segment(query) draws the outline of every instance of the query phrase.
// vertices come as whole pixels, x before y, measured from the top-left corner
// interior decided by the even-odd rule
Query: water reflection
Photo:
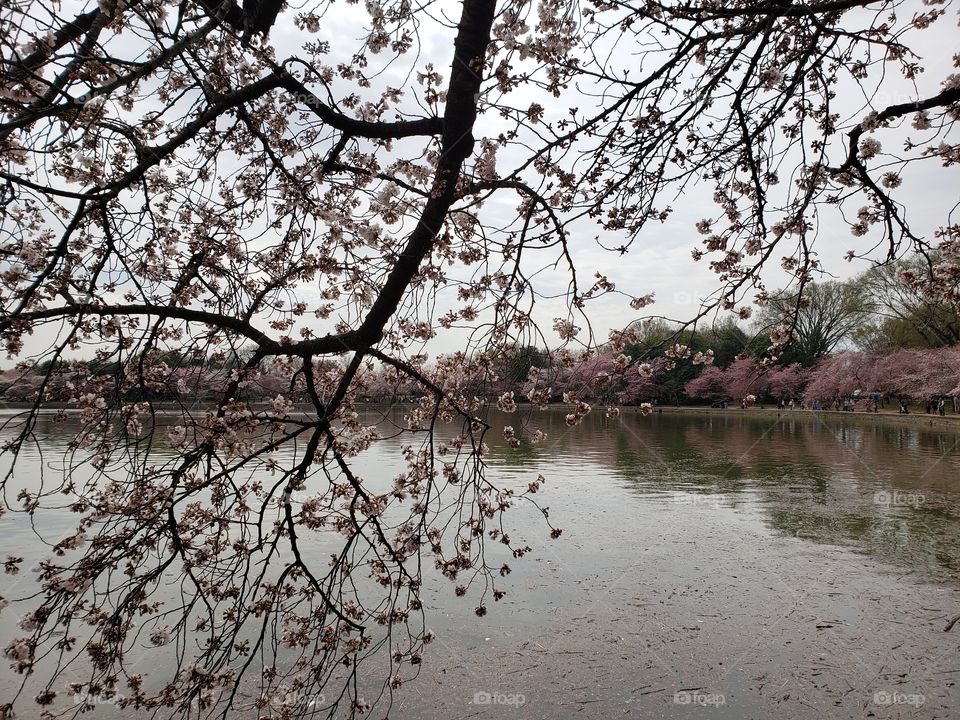
[[[437,652],[451,655],[451,674],[460,666],[474,673],[478,666],[462,658],[485,657],[493,641],[534,658],[552,676],[565,661],[576,662],[586,643],[620,642],[632,636],[637,644],[577,672],[582,687],[596,688],[595,678],[609,678],[608,711],[647,701],[643,683],[622,674],[641,663],[670,668],[672,686],[655,673],[645,679],[653,693],[662,685],[667,699],[656,716],[684,717],[684,708],[668,704],[674,689],[693,686],[684,675],[703,662],[704,642],[670,645],[674,636],[703,627],[723,650],[708,656],[716,671],[707,689],[722,689],[738,700],[723,717],[762,717],[773,707],[754,693],[755,677],[739,670],[729,674],[728,646],[751,636],[753,619],[772,608],[768,624],[789,637],[794,649],[775,648],[785,667],[817,658],[821,649],[805,634],[805,626],[782,626],[778,604],[809,586],[808,606],[820,598],[820,616],[855,624],[845,583],[850,550],[875,561],[892,574],[955,589],[960,587],[960,456],[957,433],[915,425],[874,423],[871,418],[817,418],[808,414],[655,414],[644,418],[629,411],[614,421],[593,412],[580,427],[567,428],[562,411],[489,414],[490,478],[498,484],[523,486],[540,472],[548,479],[542,498],[565,535],[551,544],[534,510],[518,508],[509,531],[535,547],[533,555],[514,565],[505,600],[481,622],[472,613],[472,598],[456,599],[451,584],[433,576],[423,589],[431,623],[441,639]],[[387,483],[401,467],[399,447],[408,442],[402,409],[367,409],[365,423],[379,422],[386,437],[357,459],[357,472],[372,484]],[[44,417],[37,427],[40,444],[28,449],[17,464],[13,488],[36,482],[41,470],[52,474],[66,451],[70,425]],[[579,696],[575,687],[548,699],[538,691],[535,674],[529,682],[502,689],[525,692],[544,717],[585,717],[570,700]],[[11,513],[3,518],[0,554],[30,552],[33,531],[28,517]],[[443,699],[427,694],[439,718],[469,715],[472,692],[497,688],[478,684],[454,698],[452,686],[443,688]],[[47,513],[37,531],[56,536],[72,519],[65,513]],[[506,424],[528,431],[519,450],[510,450],[498,432]],[[526,441],[534,427],[546,431],[548,440],[536,446]],[[854,581],[877,596],[884,582]],[[753,603],[737,618],[739,598],[748,595]],[[406,717],[429,717],[416,703]],[[550,650],[550,663],[536,654],[541,646]],[[882,657],[884,646],[861,652]],[[712,620],[734,616],[730,627]],[[757,649],[751,640],[742,650],[748,655]],[[657,613],[657,621],[645,626],[645,616]],[[805,566],[798,551],[814,558]],[[771,660],[772,675],[784,669]],[[329,551],[318,537],[316,550]]]
[[[843,545],[920,573],[959,580],[960,531],[960,456],[957,432],[939,431],[920,425],[873,423],[867,418],[818,417],[802,412],[751,417],[740,414],[656,414],[646,417],[628,411],[614,421],[594,412],[577,428],[567,428],[561,411],[527,411],[508,416],[492,411],[488,418],[495,429],[484,438],[490,447],[489,461],[495,481],[524,483],[538,472],[559,483],[592,479],[602,485],[607,474],[617,486],[650,503],[692,500],[698,494],[730,508],[757,513],[776,532],[817,542]],[[14,478],[34,481],[57,473],[73,424],[42,415],[35,431],[40,443],[24,447]],[[411,438],[400,430],[405,424],[403,407],[367,409],[367,422],[379,422],[385,436],[358,464],[373,483],[388,477],[399,467],[396,449]],[[518,450],[511,450],[496,430],[505,424],[545,430],[548,439],[538,446],[525,441]],[[5,517],[6,537],[32,530],[26,518],[15,514]],[[45,530],[66,528],[68,517],[51,514]]]
[[[510,474],[523,470],[588,477],[594,469],[610,470],[619,485],[649,502],[696,501],[697,494],[720,505],[758,514],[776,532],[820,543],[842,545],[914,573],[941,580],[960,581],[960,456],[957,433],[858,418],[817,417],[807,413],[777,416],[667,414],[645,417],[629,413],[614,421],[592,415],[582,427],[566,428],[562,413],[548,412],[527,415],[527,422],[548,432],[548,441],[542,446],[527,445],[513,452],[492,435],[492,461],[499,472]],[[513,418],[493,417],[499,424],[514,422]]]

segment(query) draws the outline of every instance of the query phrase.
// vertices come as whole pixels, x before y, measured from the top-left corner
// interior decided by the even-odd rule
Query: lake
[[[501,584],[508,594],[483,617],[474,615],[475,597],[455,598],[452,583],[433,576],[424,588],[428,623],[437,636],[425,657],[420,676],[397,694],[390,718],[502,717],[507,718],[698,718],[945,717],[960,713],[956,684],[960,671],[960,625],[948,634],[943,627],[960,609],[960,429],[831,414],[713,411],[640,415],[629,410],[613,421],[595,411],[578,427],[566,428],[562,411],[521,411],[511,416],[490,413],[493,425],[530,423],[548,433],[545,442],[511,450],[496,432],[490,434],[489,477],[498,484],[523,488],[541,472],[548,481],[537,498],[564,533],[555,541],[534,508],[521,505],[507,514],[517,538],[534,548]],[[39,443],[24,450],[7,491],[9,501],[61,458],[69,434],[45,417],[38,427]],[[372,482],[387,481],[401,468],[399,446],[410,439],[397,435],[378,441],[356,461],[357,472]],[[10,513],[0,520],[0,553],[39,558],[41,548],[26,517]],[[368,409],[369,421],[402,426],[402,409]],[[66,513],[36,518],[40,535],[68,525]],[[0,637],[4,645],[15,631],[10,607],[0,615]],[[3,576],[1,595],[9,597],[25,590],[22,579]],[[17,678],[5,672],[0,684],[6,697]],[[110,708],[98,708],[93,717],[118,717]]]

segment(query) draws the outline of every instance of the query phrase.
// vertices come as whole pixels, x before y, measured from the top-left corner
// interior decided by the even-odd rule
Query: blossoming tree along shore
[[[821,222],[851,229],[861,255],[881,257],[938,245],[938,261],[903,278],[917,290],[955,301],[960,235],[946,208],[915,218],[898,188],[914,171],[952,173],[960,157],[954,130],[960,97],[957,57],[923,38],[949,19],[942,4],[886,0],[574,3],[478,0],[413,4],[398,0],[344,6],[325,0],[280,12],[277,2],[121,0],[60,4],[15,0],[0,8],[0,264],[0,329],[9,355],[24,363],[51,361],[32,408],[10,423],[4,452],[15,459],[48,401],[77,407],[82,424],[63,472],[30,490],[11,471],[4,479],[4,505],[43,528],[43,510],[69,498],[77,529],[54,539],[22,603],[21,633],[4,652],[25,683],[7,706],[58,715],[103,697],[162,716],[232,717],[246,705],[272,716],[302,713],[302,704],[270,701],[285,687],[300,697],[322,690],[322,713],[386,711],[396,689],[416,675],[427,640],[419,596],[430,563],[484,614],[510,569],[483,542],[517,558],[528,551],[501,530],[501,515],[521,498],[533,502],[541,480],[514,494],[484,477],[482,408],[462,389],[508,347],[535,344],[539,269],[556,265],[568,271],[567,314],[552,325],[564,343],[590,343],[589,301],[618,293],[637,310],[653,300],[640,272],[636,287],[618,288],[600,273],[585,283],[571,244],[599,231],[613,253],[627,254],[648,226],[668,218],[678,189],[710,187],[716,208],[695,226],[703,241],[693,252],[717,273],[717,290],[691,318],[728,310],[745,319],[766,298],[761,269],[772,262],[792,277],[797,297],[822,268],[815,244]],[[423,396],[409,414],[405,469],[386,488],[356,475],[351,459],[377,438],[354,411],[369,373],[379,364]],[[189,409],[169,428],[158,421],[150,390],[171,376],[160,357],[169,350],[219,364],[244,346],[253,346],[207,409]],[[283,392],[264,410],[237,399],[268,363],[286,363],[293,383],[310,397],[310,413],[293,415]],[[116,368],[111,386],[56,377],[59,357],[85,353]],[[465,351],[426,370],[422,344],[440,332],[471,328]],[[146,644],[170,651],[150,675],[134,671],[130,661]],[[305,537],[338,538],[338,550],[321,559],[303,552]],[[651,363],[616,360],[603,373],[652,374]],[[63,693],[66,666],[81,660],[87,675]],[[772,330],[773,352],[790,338],[790,314]],[[675,343],[665,364],[690,361],[690,349]],[[610,337],[614,354],[632,340],[630,328]],[[529,390],[542,404],[550,395],[533,376]],[[155,454],[162,439],[178,448],[174,459]],[[591,409],[574,397],[573,425]],[[10,556],[5,570],[19,574],[22,558]]]

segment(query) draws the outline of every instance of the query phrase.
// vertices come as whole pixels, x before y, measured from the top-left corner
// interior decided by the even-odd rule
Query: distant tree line
[[[629,329],[629,339],[619,351],[611,344],[578,353],[568,349],[552,352],[531,345],[511,347],[468,361],[458,354],[435,360],[459,368],[452,375],[457,392],[482,398],[512,393],[515,403],[531,399],[539,404],[574,399],[613,405],[646,403],[672,404],[735,401],[752,394],[760,401],[789,401],[830,404],[845,398],[893,397],[919,399],[960,394],[960,318],[951,306],[902,281],[904,274],[922,271],[922,258],[875,267],[847,281],[812,282],[800,291],[773,292],[752,318],[749,313],[704,327],[684,327],[662,320],[640,320]],[[138,359],[155,370],[131,385],[120,373],[134,361],[49,362],[0,372],[0,398],[8,402],[32,402],[42,393],[48,401],[92,393],[109,403],[149,400],[194,403],[218,398],[249,359],[242,348],[232,353],[206,357],[169,350]],[[261,364],[256,372],[245,371],[236,400],[265,403],[279,396],[293,402],[307,400],[303,374],[278,358]],[[359,375],[360,396],[369,401],[396,401],[417,396],[422,389],[415,378],[399,374],[394,367],[368,362]],[[789,342],[778,356],[771,358],[771,334],[789,335]],[[324,360],[316,369],[338,373],[344,368],[335,360]]]

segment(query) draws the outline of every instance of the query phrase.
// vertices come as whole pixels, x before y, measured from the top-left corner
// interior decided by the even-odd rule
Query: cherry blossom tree
[[[42,375],[26,372],[22,370],[3,372],[3,378],[0,382],[0,387],[3,391],[3,399],[10,402],[26,401],[35,396],[43,383]]]
[[[715,366],[708,366],[699,375],[685,385],[684,392],[689,398],[717,401],[727,399],[731,397],[727,387],[725,370]]]
[[[753,357],[745,357],[737,360],[724,371],[724,385],[730,398],[741,400],[747,396],[762,394],[766,386],[766,376],[763,368]]]
[[[689,397],[713,400],[731,399],[739,401],[751,394],[758,396],[769,396],[775,399],[786,400],[800,397],[809,379],[809,373],[797,363],[785,366],[777,366],[764,367],[753,358],[747,357],[738,359],[727,368],[707,367],[695,378],[685,386],[685,392]]]
[[[873,385],[878,389],[891,395],[920,399],[957,394],[957,388],[960,383],[960,345],[951,347],[921,350],[900,350],[885,356],[877,357],[873,367]]]
[[[830,401],[847,397],[877,393],[888,396],[919,399],[958,395],[960,384],[960,344],[941,348],[918,350],[903,349],[886,355],[880,355],[858,352],[842,352],[826,358],[811,370],[805,396],[810,401],[817,399]]]
[[[806,388],[804,396],[806,402],[811,405],[816,401],[820,401],[828,405],[839,400],[878,391],[874,386],[876,379],[875,365],[876,357],[866,353],[850,351],[844,351],[824,358],[812,369],[810,380]]]
[[[784,366],[777,366],[771,369],[765,377],[766,391],[774,398],[780,400],[787,400],[801,397],[804,389],[809,379],[809,374],[798,362]]]
[[[668,383],[671,361],[658,357],[646,362],[638,363],[632,372],[628,372],[619,395],[620,402],[627,404],[641,404],[645,402],[671,402],[670,390]]]
[[[937,245],[938,261],[902,280],[953,302],[960,244],[946,206],[937,217],[910,215],[898,188],[918,168],[948,175],[960,159],[956,137],[960,76],[951,69],[927,81],[922,68],[957,65],[923,40],[947,10],[895,0],[571,3],[554,0],[463,0],[460,4],[387,0],[346,7],[323,0],[285,9],[276,0],[87,1],[65,4],[16,0],[0,8],[0,329],[8,354],[24,367],[44,366],[29,409],[7,424],[11,460],[32,437],[38,415],[50,402],[70,404],[82,424],[59,481],[21,492],[4,477],[4,506],[41,525],[43,510],[73,492],[76,529],[47,540],[52,552],[38,565],[36,592],[14,599],[25,619],[4,655],[25,683],[3,712],[37,703],[50,715],[75,713],[100,697],[162,716],[296,715],[303,707],[264,703],[285,687],[327,698],[317,714],[386,712],[397,689],[415,676],[428,642],[421,594],[425,567],[434,567],[483,614],[503,594],[510,567],[483,544],[491,542],[511,562],[529,550],[501,531],[502,515],[519,501],[536,504],[539,479],[516,491],[497,486],[485,475],[483,404],[465,389],[507,348],[547,344],[594,349],[590,303],[615,297],[638,311],[655,301],[641,271],[626,289],[574,261],[573,246],[589,227],[603,248],[625,256],[651,226],[670,217],[679,189],[708,188],[715,204],[695,226],[703,241],[692,253],[717,273],[716,289],[689,321],[728,311],[743,319],[768,300],[762,272],[771,262],[789,273],[798,306],[824,262],[814,249],[821,221],[842,225],[885,255]],[[384,368],[416,389],[419,401],[407,411],[403,471],[384,487],[357,475],[353,459],[378,438],[356,411],[366,386]],[[641,338],[630,327],[612,331],[605,346],[633,399],[658,369],[709,359],[677,340],[658,358],[616,359]],[[223,371],[205,407],[181,404],[175,424],[167,424],[153,400],[170,389],[172,350],[181,366],[202,365]],[[557,296],[555,284],[539,284],[544,268],[565,269],[565,307],[551,323],[536,323],[535,308]],[[463,352],[428,363],[425,345],[445,331],[465,338]],[[146,678],[127,661],[146,642],[171,661]],[[307,537],[335,538],[336,550],[321,559],[303,551]],[[789,312],[770,332],[772,356],[791,338]],[[63,694],[64,668],[83,660],[90,675]],[[270,381],[271,403],[248,402],[277,362],[286,369]],[[528,392],[537,405],[550,401],[548,380],[534,373]],[[895,74],[904,95],[890,102],[877,88]],[[83,378],[59,361],[79,355],[90,360]],[[735,364],[739,395],[753,369]],[[586,417],[590,404],[577,399],[571,425]]]
[[[560,393],[568,393],[580,399],[595,401],[611,400],[616,394],[617,387],[622,380],[623,371],[622,367],[628,363],[625,355],[619,362],[621,369],[617,369],[618,361],[612,352],[589,354],[571,367],[560,372],[555,383],[555,390]]]

